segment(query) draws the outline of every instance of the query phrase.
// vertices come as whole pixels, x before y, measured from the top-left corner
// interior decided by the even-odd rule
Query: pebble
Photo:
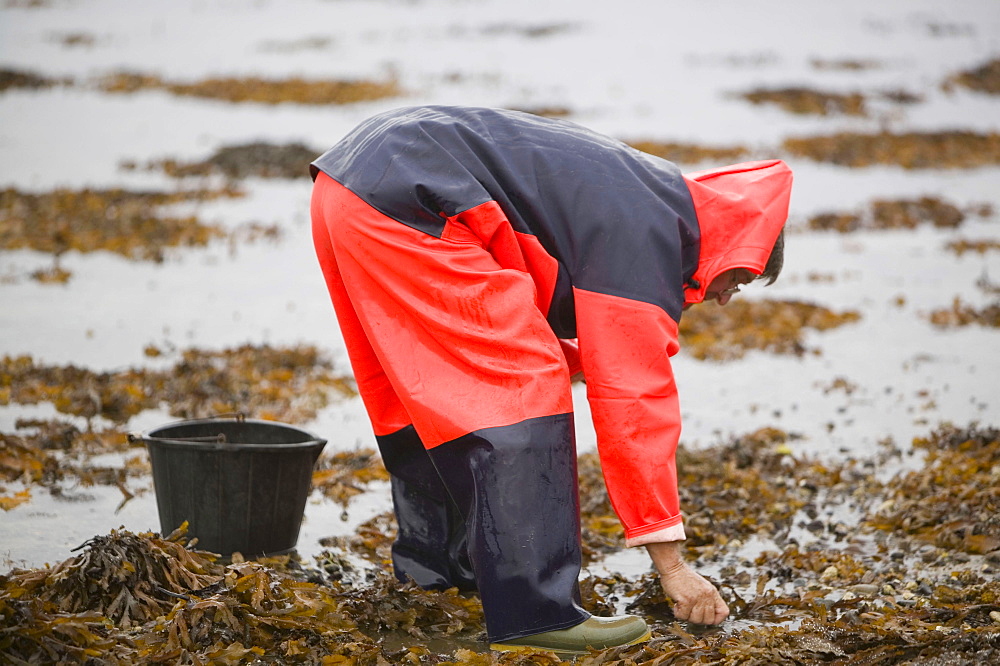
[[[996,624],[1000,624],[1000,611],[990,611],[989,616],[993,621]]]
[[[823,582],[829,582],[839,577],[840,574],[838,568],[832,565],[825,569],[821,575],[820,580]]]
[[[866,597],[873,597],[878,593],[879,589],[877,585],[871,584],[857,584],[850,587],[849,591],[859,596]]]
[[[882,593],[886,595],[895,595],[896,591],[894,587],[890,584],[887,583],[882,586]]]

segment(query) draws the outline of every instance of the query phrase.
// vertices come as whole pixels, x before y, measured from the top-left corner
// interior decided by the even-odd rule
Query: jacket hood
[[[792,183],[792,172],[785,162],[777,159],[742,163],[683,175],[691,194],[700,230],[700,244],[698,265],[685,289],[685,304],[703,302],[709,284],[723,272],[736,268],[746,268],[758,275],[764,270],[772,248],[787,219]]]

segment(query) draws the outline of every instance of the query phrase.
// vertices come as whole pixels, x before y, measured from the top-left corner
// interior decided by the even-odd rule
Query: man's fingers
[[[729,608],[718,594],[714,594],[704,598],[699,599],[693,602],[685,600],[676,601],[673,608],[674,615],[677,619],[698,624],[712,625],[721,623],[729,614]]]
[[[715,618],[716,616],[715,624],[720,623],[728,617],[730,613],[730,609],[721,596],[717,596]]]

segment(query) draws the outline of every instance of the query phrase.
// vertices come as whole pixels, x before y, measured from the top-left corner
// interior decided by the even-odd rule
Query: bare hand
[[[665,593],[674,602],[673,613],[679,619],[698,624],[720,624],[729,614],[729,609],[714,585],[693,570],[683,561],[680,551],[680,541],[646,545],[647,549],[660,575],[660,581]]]

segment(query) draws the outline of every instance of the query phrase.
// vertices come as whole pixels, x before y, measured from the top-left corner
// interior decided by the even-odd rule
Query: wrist
[[[645,546],[650,557],[654,565],[661,575],[668,575],[677,571],[685,567],[684,559],[682,549],[683,541],[672,541],[670,542],[662,542],[647,544]]]

